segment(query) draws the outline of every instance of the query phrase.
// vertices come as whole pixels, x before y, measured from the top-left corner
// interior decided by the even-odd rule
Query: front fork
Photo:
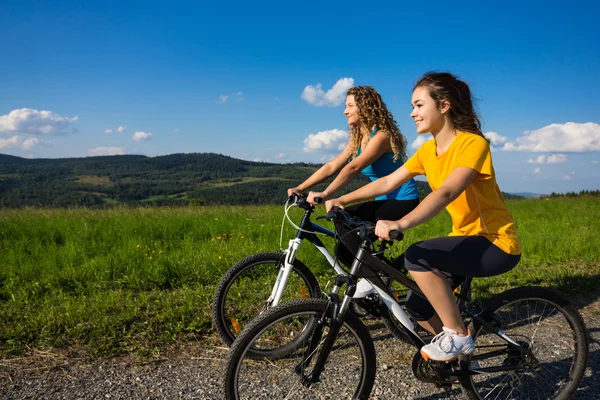
[[[293,268],[293,264],[295,260],[296,254],[302,242],[302,239],[294,238],[289,241],[288,247],[283,254],[283,266],[279,269],[276,281],[273,287],[272,292],[265,305],[267,307],[273,307],[279,304],[283,295],[290,274]]]
[[[336,279],[329,297],[328,307],[317,322],[316,326],[311,336],[310,342],[306,350],[305,355],[301,363],[296,368],[296,372],[302,376],[302,381],[303,385],[308,386],[319,381],[320,375],[336,340],[344,320],[345,315],[348,309],[356,288],[356,278],[351,275],[338,275]],[[310,363],[319,345],[322,347],[315,362],[314,367],[310,375],[304,375],[304,370]],[[344,297],[340,305],[339,292],[344,285],[346,285],[346,291]],[[353,269],[357,268],[361,261],[360,252],[353,264]],[[323,339],[324,326],[328,326],[329,330]]]

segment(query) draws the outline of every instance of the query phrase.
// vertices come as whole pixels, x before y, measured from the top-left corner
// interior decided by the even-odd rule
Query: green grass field
[[[0,210],[0,357],[18,356],[33,348],[76,347],[91,355],[105,356],[128,352],[146,355],[159,350],[162,345],[204,339],[212,333],[209,306],[216,284],[227,269],[239,259],[257,252],[278,250],[284,206],[212,207],[115,209],[101,210],[79,209],[42,209]],[[476,280],[475,297],[486,297],[510,287],[525,285],[551,286],[569,294],[599,295],[600,256],[600,202],[595,198],[523,200],[507,202],[515,218],[524,249],[522,261],[512,272],[496,277]],[[418,240],[447,234],[450,229],[450,218],[444,213],[426,224],[407,232],[405,241],[394,246],[393,253],[400,254],[407,245]],[[329,276],[330,271],[324,259],[306,242],[297,257],[314,270],[323,283]],[[283,248],[296,231],[286,223],[283,236]],[[302,212],[294,208],[292,215],[297,221]]]

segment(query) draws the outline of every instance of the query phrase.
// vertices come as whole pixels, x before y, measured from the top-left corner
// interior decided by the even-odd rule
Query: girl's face
[[[428,88],[420,86],[413,91],[412,102],[413,109],[409,116],[416,122],[416,129],[417,133],[422,134],[430,132],[438,132],[444,124],[444,114],[431,97]]]
[[[348,95],[346,99],[346,106],[343,114],[347,117],[349,125],[356,125],[360,122],[359,110],[354,98],[354,95]]]

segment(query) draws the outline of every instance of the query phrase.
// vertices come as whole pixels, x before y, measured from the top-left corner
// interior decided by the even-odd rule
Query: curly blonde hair
[[[393,160],[395,161],[400,158],[402,161],[406,161],[406,149],[407,143],[406,139],[401,133],[392,115],[388,110],[379,93],[372,86],[356,86],[349,89],[346,94],[354,96],[355,102],[358,108],[361,125],[368,129],[375,127],[389,138],[391,148],[394,154]],[[355,158],[361,145],[361,138],[360,125],[356,126],[350,125],[349,129],[351,140],[351,148],[350,146],[351,159]]]

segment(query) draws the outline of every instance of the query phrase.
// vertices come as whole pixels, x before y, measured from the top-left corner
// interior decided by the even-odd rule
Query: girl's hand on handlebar
[[[316,192],[310,191],[307,198],[307,202],[312,205],[316,205],[320,203],[315,200],[317,198],[318,198],[322,199],[319,201],[321,202],[326,199],[326,196],[324,192]]]
[[[287,191],[288,197],[293,195],[293,194],[297,195],[301,195],[302,191],[297,188],[299,187],[294,187],[296,188],[289,188]]]
[[[339,209],[344,209],[344,204],[338,199],[340,198],[335,198],[337,199],[332,199],[325,202],[327,212],[331,211],[334,207],[341,208]]]
[[[385,240],[389,241],[392,240],[390,236],[390,232],[394,230],[401,232],[404,232],[400,225],[398,221],[380,220],[376,222],[375,233],[379,238],[381,240]]]

